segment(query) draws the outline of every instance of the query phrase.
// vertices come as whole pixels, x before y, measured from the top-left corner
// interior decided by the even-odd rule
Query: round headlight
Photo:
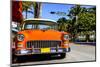
[[[23,41],[24,39],[24,35],[22,34],[18,34],[17,37],[18,41]]]
[[[69,35],[64,35],[64,40],[68,40],[69,39]]]

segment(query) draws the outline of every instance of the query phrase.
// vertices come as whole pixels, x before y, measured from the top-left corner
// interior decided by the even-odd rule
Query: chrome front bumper
[[[37,48],[39,49],[27,50],[23,49],[25,50],[17,50],[15,51],[15,55],[26,55],[39,54],[44,54],[57,53],[63,53],[70,52],[70,48],[48,48],[51,50],[44,51],[44,52],[40,50],[44,48]]]

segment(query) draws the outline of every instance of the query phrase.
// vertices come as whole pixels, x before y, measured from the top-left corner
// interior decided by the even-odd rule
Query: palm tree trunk
[[[41,7],[42,7],[40,2],[36,3],[36,5],[34,11],[34,18],[40,18]],[[36,25],[36,30],[38,27],[38,25]]]
[[[41,3],[39,2],[37,3],[36,4],[34,11],[34,18],[40,18],[41,7]]]
[[[26,20],[27,18],[27,7],[26,9]]]

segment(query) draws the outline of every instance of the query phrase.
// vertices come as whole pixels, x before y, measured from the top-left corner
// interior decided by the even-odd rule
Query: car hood
[[[21,31],[17,34],[23,34],[25,36],[25,40],[61,40],[62,34],[61,32],[54,30],[23,30],[25,31]]]

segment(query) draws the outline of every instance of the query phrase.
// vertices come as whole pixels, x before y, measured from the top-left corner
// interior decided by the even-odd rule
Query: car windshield
[[[52,29],[57,30],[57,25],[53,25],[45,24],[38,23],[40,24],[30,23],[25,23],[24,28],[25,29],[40,29],[45,30]]]

